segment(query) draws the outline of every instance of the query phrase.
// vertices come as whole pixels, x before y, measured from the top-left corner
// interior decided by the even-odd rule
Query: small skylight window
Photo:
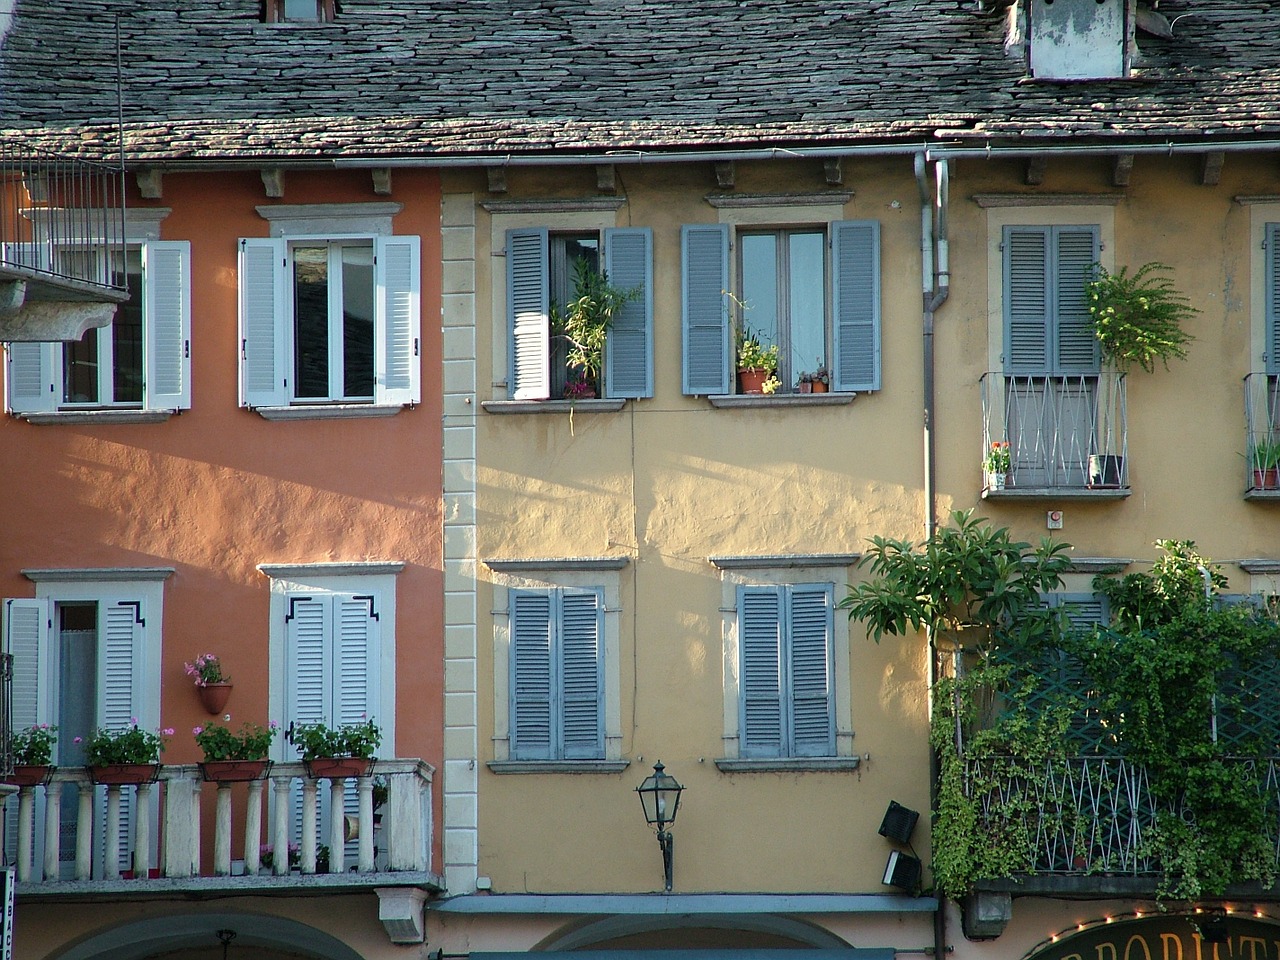
[[[301,23],[319,23],[332,22],[335,17],[336,0],[265,0],[264,11],[264,22],[271,23],[296,22]]]
[[[1127,48],[1130,32],[1126,15],[1126,0],[1030,0],[1028,29],[1030,74],[1037,79],[1076,80],[1127,77]]]

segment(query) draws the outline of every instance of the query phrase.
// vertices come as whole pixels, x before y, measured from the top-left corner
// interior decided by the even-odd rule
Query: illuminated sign
[[[1263,921],[1247,915],[1207,912],[1193,915],[1162,915],[1091,925],[1082,931],[1063,935],[1029,954],[1027,960],[1280,960],[1280,924]]]

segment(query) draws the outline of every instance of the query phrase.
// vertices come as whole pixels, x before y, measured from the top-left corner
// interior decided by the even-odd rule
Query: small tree
[[[1134,364],[1152,373],[1157,360],[1167,368],[1169,359],[1186,359],[1186,345],[1194,338],[1182,329],[1182,324],[1200,312],[1186,298],[1178,293],[1166,273],[1171,272],[1169,266],[1150,261],[1131,273],[1126,266],[1112,274],[1100,265],[1095,265],[1092,277],[1086,285],[1089,311],[1104,360],[1121,372],[1127,372]]]

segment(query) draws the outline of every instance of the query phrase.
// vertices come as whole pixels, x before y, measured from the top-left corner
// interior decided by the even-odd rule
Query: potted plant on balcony
[[[84,744],[86,766],[94,783],[114,785],[151,783],[158,779],[160,754],[165,748],[168,737],[173,735],[173,728],[164,728],[155,733],[138,728],[137,718],[131,718],[129,727],[121,729],[96,728]],[[82,742],[78,736],[74,742]]]
[[[29,726],[12,736],[11,743],[14,765],[12,774],[5,778],[5,782],[22,787],[47,783],[55,768],[52,764],[52,749],[57,740],[57,727],[46,723]]]
[[[603,366],[603,353],[613,321],[624,305],[640,296],[640,287],[624,290],[611,285],[605,272],[596,270],[586,259],[579,257],[573,263],[573,298],[562,306],[553,306],[550,313],[551,326],[567,344],[566,365],[571,374],[570,383],[579,382],[575,395],[566,390],[565,397],[569,399],[588,399],[596,395]]]
[[[1265,438],[1254,442],[1249,456],[1252,478],[1252,488],[1259,490],[1273,490],[1280,489],[1280,440],[1266,439]]]
[[[762,394],[765,381],[773,377],[777,369],[779,350],[776,344],[765,347],[757,335],[744,325],[737,338],[737,356],[738,372],[741,391],[746,394]]]
[[[184,662],[185,675],[192,677],[204,709],[213,716],[223,712],[233,687],[230,676],[225,674],[219,657],[211,653],[198,655],[193,661]]]
[[[986,487],[990,490],[1005,490],[1011,469],[1011,458],[1010,445],[1008,441],[992,441],[983,461],[983,467],[986,479]]]
[[[237,733],[215,722],[193,728],[194,738],[202,750],[204,759],[200,766],[205,780],[222,783],[239,782],[262,779],[272,765],[267,756],[279,726],[272,720],[266,727],[256,723],[243,723]]]
[[[372,719],[331,728],[321,722],[291,725],[285,736],[298,750],[311,778],[367,777],[372,768],[374,755],[382,739],[381,731]]]

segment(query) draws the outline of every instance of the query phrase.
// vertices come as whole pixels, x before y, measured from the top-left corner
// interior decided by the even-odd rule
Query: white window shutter
[[[47,601],[34,599],[9,599],[4,601],[4,650],[13,656],[11,715],[13,732],[18,732],[43,720],[40,713],[40,687],[41,677],[40,650],[47,649],[46,633],[51,611]],[[9,863],[16,863],[17,803],[9,803],[5,812],[5,850]]]
[[[833,386],[836,391],[873,391],[881,388],[880,225],[877,221],[844,221],[831,224],[832,238],[834,338]]]
[[[331,699],[331,605],[325,595],[288,594],[285,599],[286,642],[285,661],[289,666],[285,676],[286,696],[286,715],[283,719],[285,725],[326,722],[330,720],[328,705]]]
[[[373,685],[377,677],[377,629],[379,624],[376,597],[369,595],[336,595],[334,599],[336,627],[334,720],[342,724],[359,723],[374,718],[378,697]]]
[[[791,747],[794,756],[833,756],[835,752],[834,702],[832,696],[832,658],[833,606],[832,587],[827,584],[789,586],[788,676],[790,691]]]
[[[285,331],[292,320],[286,314],[285,240],[278,238],[246,238],[240,240],[239,263],[240,405],[250,407],[283,405],[287,400],[287,380],[291,366],[291,358],[285,356]]]
[[[728,311],[729,263],[729,226],[722,224],[688,225],[682,227],[682,275],[683,393],[687,395],[715,395],[729,393],[731,366],[735,360]]]
[[[416,236],[376,237],[375,248],[375,279],[377,290],[375,321],[375,402],[382,405],[415,404],[421,402],[420,315],[420,238]]]
[[[784,732],[783,719],[781,588],[774,586],[741,586],[738,591],[741,702],[740,725],[740,756],[745,757],[779,757],[782,752]]]
[[[510,341],[510,397],[517,400],[547,399],[550,395],[549,248],[549,233],[545,228],[512,230],[507,232],[507,311]]]
[[[17,414],[53,412],[56,408],[59,397],[58,392],[60,343],[12,342],[7,345],[6,394],[8,412]]]
[[[607,341],[605,382],[606,396],[618,398],[653,397],[653,316],[652,231],[648,228],[611,228],[604,230],[605,272],[611,284],[621,290],[639,289],[641,296],[627,302],[614,319]]]
[[[603,597],[599,591],[562,589],[559,593],[560,601],[559,627],[560,631],[561,716],[563,755],[566,759],[590,759],[604,757],[603,725],[601,636],[602,632]]]
[[[191,348],[190,241],[150,241],[142,247],[144,286],[144,323],[146,371],[145,405],[147,409],[189,409],[191,405]]]
[[[548,591],[518,591],[511,592],[511,660],[510,751],[513,758],[524,760],[552,758],[553,717],[552,688],[552,594]]]
[[[1280,373],[1280,223],[1267,223],[1265,230],[1265,288],[1264,292],[1266,327],[1266,373],[1273,375]]]
[[[141,599],[118,598],[101,600],[99,621],[101,633],[99,665],[99,725],[105,729],[116,730],[128,729],[136,721],[140,728],[154,733],[159,724],[158,711],[144,710],[135,679],[143,676],[143,634],[146,624],[146,605]],[[136,800],[131,791],[122,791],[120,833],[117,839],[120,863],[128,864],[132,847],[133,822],[135,818]],[[152,839],[154,844],[159,833],[154,833]],[[153,847],[152,862],[156,862]],[[104,807],[101,816],[106,817]]]

